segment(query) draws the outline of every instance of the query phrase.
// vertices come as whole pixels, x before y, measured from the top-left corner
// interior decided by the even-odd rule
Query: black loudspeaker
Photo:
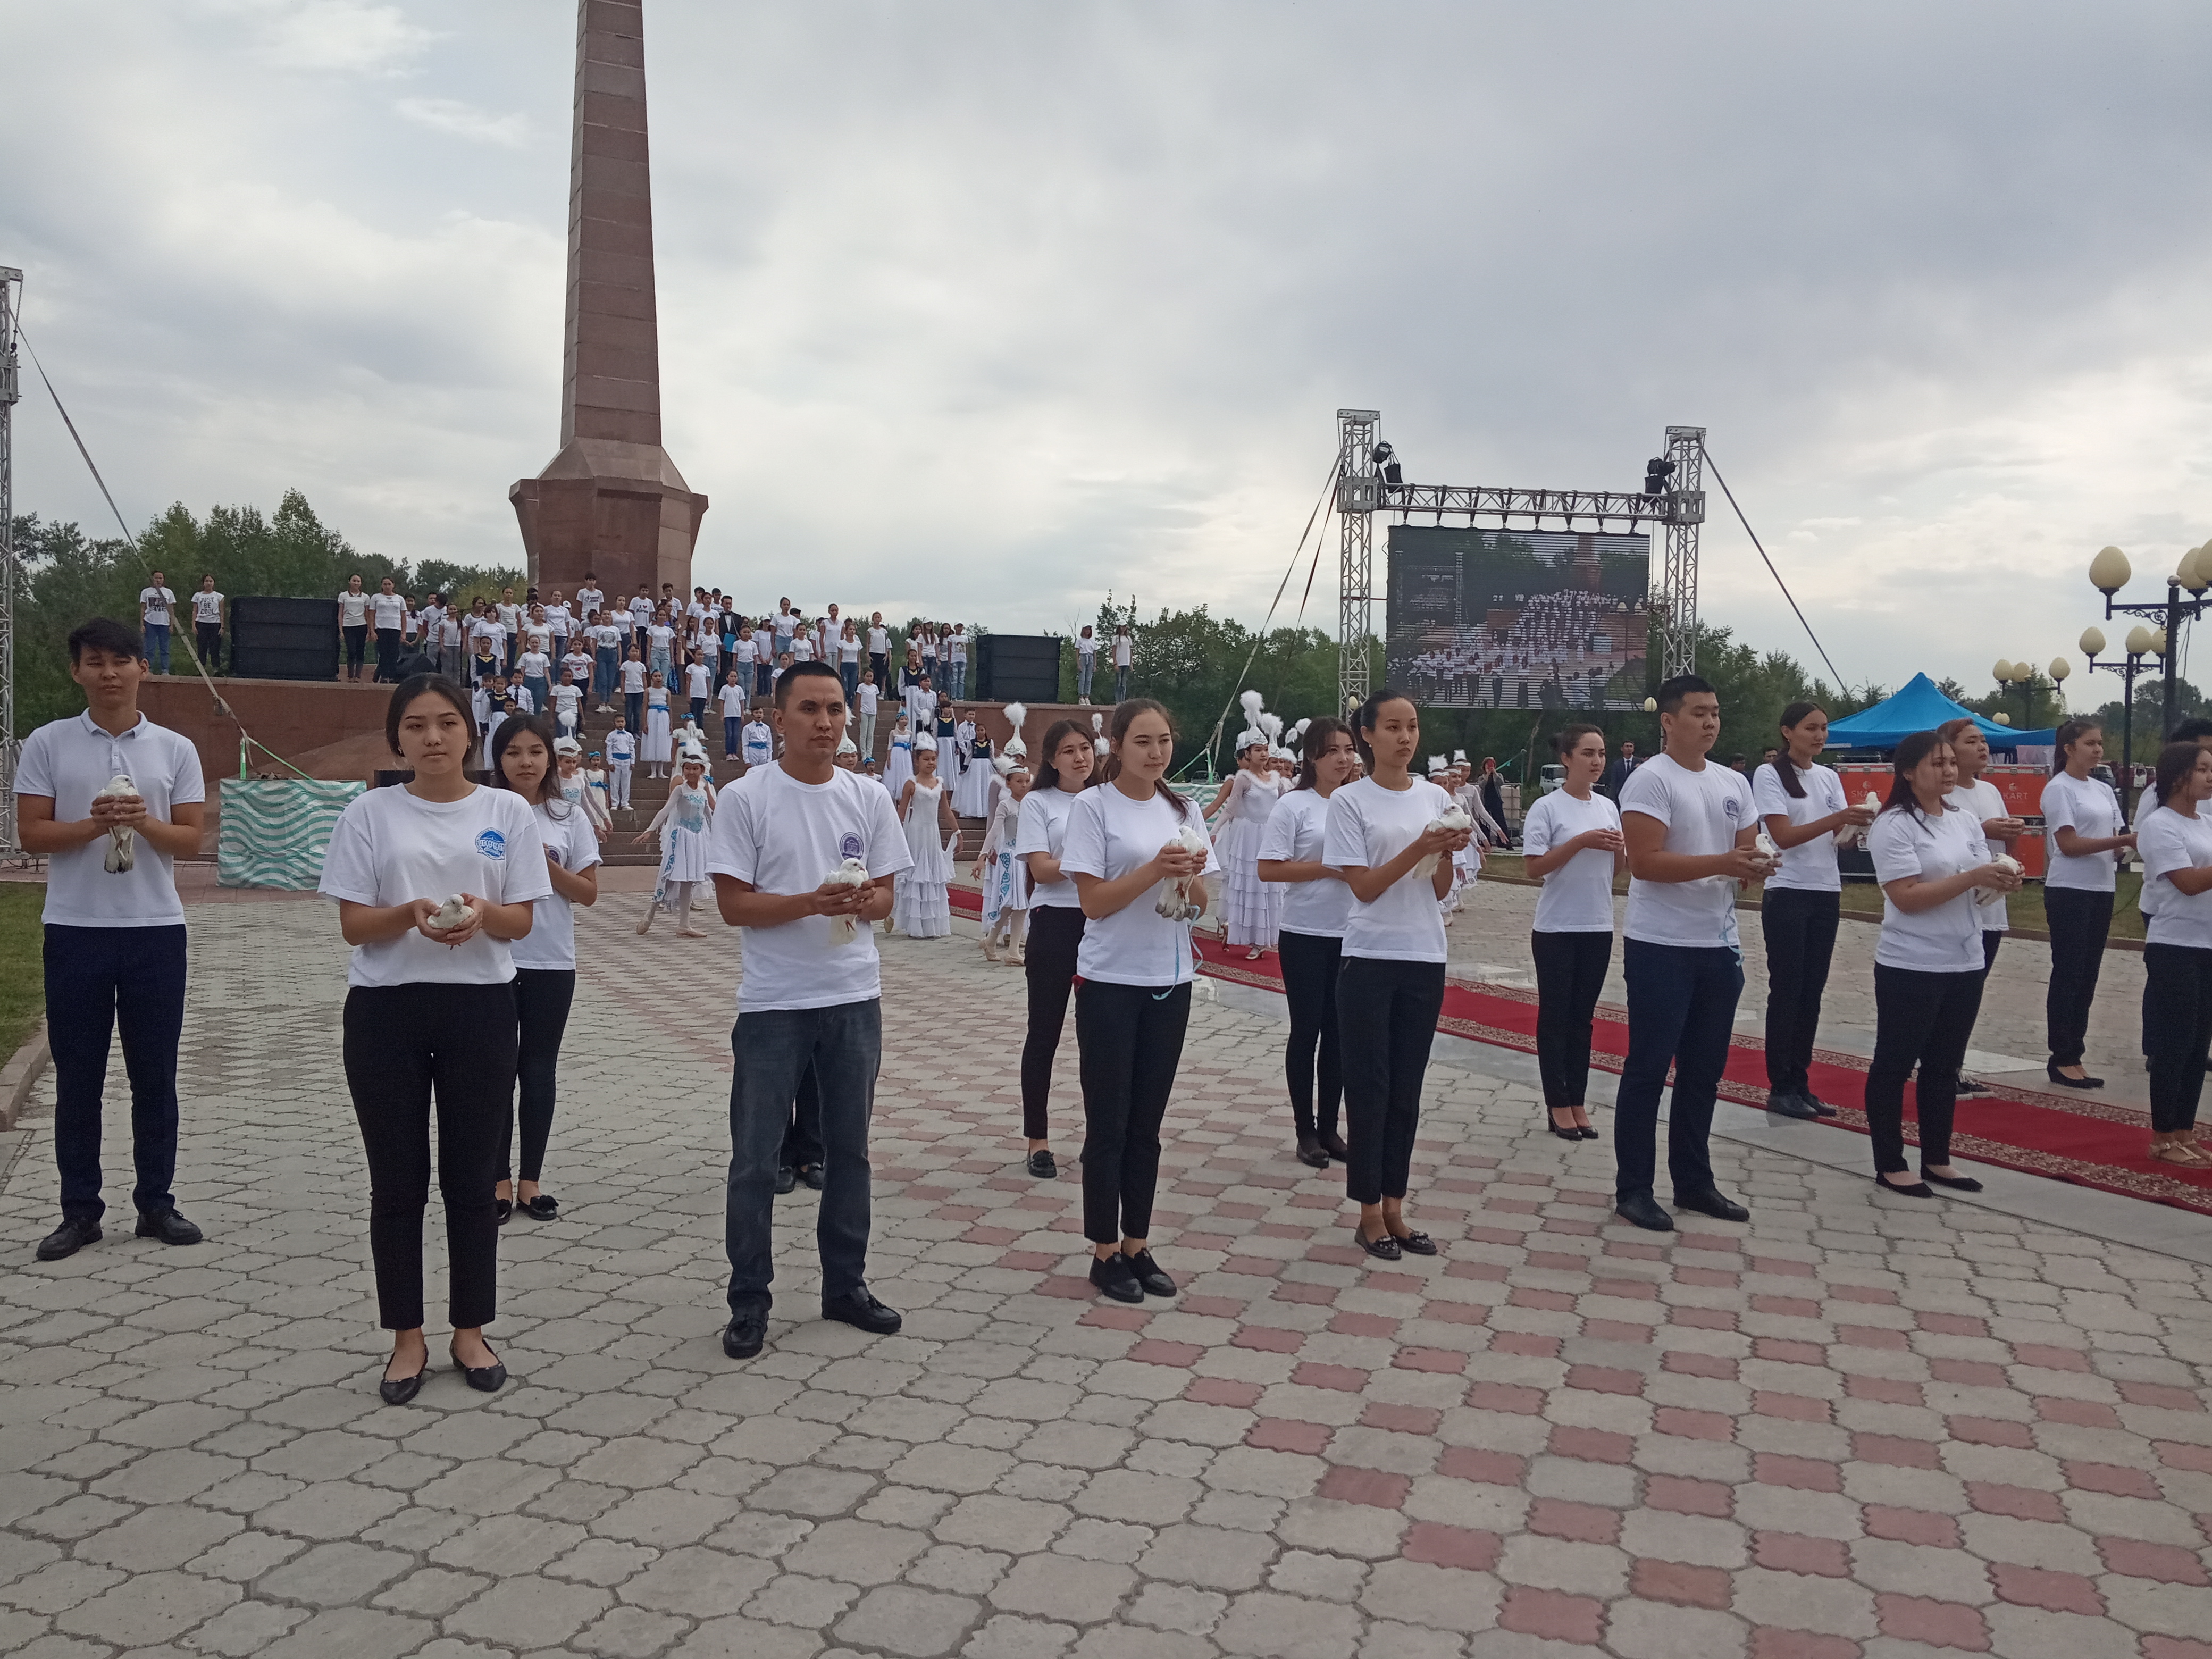
[[[317,681],[335,681],[338,672],[341,641],[337,623],[337,607],[334,599],[250,596],[229,600],[229,672],[232,677]]]
[[[1056,702],[1060,697],[1062,640],[1056,635],[1024,636],[993,633],[983,635],[978,642],[976,696],[981,700],[1002,702]]]

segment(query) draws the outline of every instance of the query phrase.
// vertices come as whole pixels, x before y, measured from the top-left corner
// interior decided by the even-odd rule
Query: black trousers
[[[497,1224],[493,1188],[507,1125],[517,1066],[519,1015],[512,981],[494,986],[424,982],[349,990],[343,1021],[343,1065],[367,1156],[371,1182],[370,1240],[383,1328],[397,1330],[417,1328],[424,1322],[422,1238],[431,1168],[428,1128],[434,1091],[438,1121],[438,1179],[447,1220],[449,1261],[449,1318],[455,1328],[488,1324],[495,1315]]]
[[[1336,986],[1341,963],[1340,939],[1285,930],[1279,935],[1278,949],[1291,1023],[1286,1054],[1286,1078],[1296,1133],[1302,1139],[1337,1134],[1342,1089]]]
[[[60,1212],[67,1218],[98,1220],[103,1214],[101,1152],[103,1098],[112,1038],[118,1030],[131,1092],[135,1208],[143,1214],[173,1210],[179,1115],[176,1067],[186,997],[187,945],[184,925],[141,928],[45,925],[43,935],[44,991],[57,1095],[53,1145],[60,1176]]]
[[[2149,1036],[2149,1084],[2153,1130],[2161,1133],[2195,1127],[2209,1051],[2212,1051],[2212,950],[2150,942],[2144,948],[2143,1020]]]
[[[1608,932],[1531,932],[1531,947],[1539,988],[1536,1043],[1540,1084],[1547,1108],[1561,1109],[1585,1105],[1594,1012],[1610,962],[1613,936]]]
[[[1866,1079],[1864,1105],[1877,1173],[1898,1173],[1908,1170],[1902,1133],[1904,1086],[1917,1065],[1917,1104],[1921,1163],[1923,1168],[1948,1164],[1958,1077],[1978,1012],[1985,975],[1980,972],[1927,972],[1877,965],[1875,969],[1877,1016],[1875,1049]]]
[[[1425,1075],[1445,988],[1446,964],[1348,956],[1338,977],[1338,994],[1347,1134],[1346,1188],[1348,1197],[1364,1205],[1407,1195]]]
[[[376,631],[377,647],[377,665],[374,678],[377,683],[397,683],[398,679],[398,665],[402,647],[401,630],[398,629],[378,628]]]
[[[574,969],[517,969],[515,988],[519,1022],[516,1115],[520,1125],[520,1179],[538,1182],[555,1112],[559,1051],[573,1003],[576,976]],[[503,1144],[500,1180],[513,1178],[511,1134]]]
[[[1765,1042],[1769,1089],[1782,1093],[1809,1092],[1809,1066],[1839,921],[1840,893],[1768,887],[1762,901],[1761,921],[1769,975]]]
[[[209,672],[213,673],[221,671],[222,629],[219,623],[195,623],[198,653]]]
[[[2047,1036],[2051,1061],[2060,1066],[2078,1065],[2082,1058],[2088,1020],[2110,926],[2114,898],[2112,892],[2046,886],[2045,897],[2051,960],[2046,1000]]]
[[[345,642],[346,661],[349,675],[357,678],[364,661],[368,629],[366,623],[342,627],[342,631]]]
[[[1149,1237],[1160,1156],[1160,1133],[1187,1030],[1192,993],[1189,981],[1166,989],[1087,979],[1076,992],[1077,1028],[1085,1125],[1081,1156],[1085,1236],[1096,1244]]]
[[[1085,928],[1085,915],[1079,908],[1057,905],[1032,905],[1024,952],[1029,1020],[1020,1063],[1024,1136],[1037,1140],[1048,1139],[1048,1111],[1052,1072],[1075,978],[1077,957]]]
[[[1715,1190],[1708,1144],[1719,1084],[1723,1075],[1743,978],[1740,953],[1733,946],[1669,946],[1631,938],[1623,942],[1623,964],[1629,1014],[1629,1048],[1617,1090],[1614,1120],[1617,1200],[1652,1194],[1656,1175],[1658,1107],[1672,1072],[1668,1137],[1668,1164],[1676,1202]]]
[[[821,1164],[824,1158],[822,1119],[822,1105],[818,1073],[811,1061],[800,1079],[794,1097],[790,1121],[784,1133],[780,1157],[780,1166],[797,1170]]]

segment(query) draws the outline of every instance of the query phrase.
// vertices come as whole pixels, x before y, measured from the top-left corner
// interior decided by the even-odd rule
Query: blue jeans
[[[603,703],[610,701],[617,679],[618,663],[614,649],[611,647],[601,647],[595,653],[593,694],[596,702]]]
[[[951,695],[955,701],[964,700],[966,693],[966,683],[967,665],[963,659],[952,664],[949,671],[951,681]]]
[[[97,1220],[102,1216],[101,1107],[112,1034],[119,1024],[122,1051],[131,1086],[136,1209],[145,1214],[173,1209],[179,1115],[176,1074],[186,986],[186,930],[183,925],[142,928],[51,926],[45,927],[43,951],[47,1021],[58,1097],[54,1134],[63,1217]]]
[[[641,737],[643,727],[644,694],[641,692],[626,692],[624,696],[624,709],[627,729],[633,734]]]
[[[1115,672],[1115,699],[1117,703],[1127,699],[1127,688],[1130,669],[1127,666],[1116,666]]]
[[[726,716],[723,720],[726,759],[738,759],[740,747],[741,719]]]
[[[824,1179],[816,1227],[824,1301],[863,1287],[872,1212],[868,1134],[881,1051],[881,1003],[872,1000],[812,1009],[740,1012],[732,1031],[733,1067],[730,1110],[732,1147],[726,1206],[726,1248],[732,1268],[727,1299],[732,1314],[772,1306],[772,1221],[776,1176],[793,1104],[807,1069],[813,1067],[819,1086]]]
[[[1079,653],[1077,677],[1079,697],[1087,700],[1091,694],[1095,668],[1095,654],[1085,654]]]
[[[847,701],[849,704],[856,698],[859,682],[859,663],[855,660],[841,664],[840,673]]]
[[[544,677],[526,675],[522,683],[532,699],[532,712],[538,714],[550,714],[550,681]]]
[[[1618,1087],[1615,1115],[1616,1194],[1620,1200],[1654,1193],[1657,1105],[1671,1065],[1674,1070],[1668,1139],[1668,1167],[1677,1200],[1710,1191],[1714,1185],[1707,1142],[1718,1085],[1726,1064],[1743,976],[1740,955],[1733,948],[1667,946],[1631,939],[1624,941],[1623,963],[1629,1011],[1629,1050]]]
[[[155,672],[165,674],[168,672],[170,630],[169,625],[149,623],[144,626],[144,642],[146,655]]]

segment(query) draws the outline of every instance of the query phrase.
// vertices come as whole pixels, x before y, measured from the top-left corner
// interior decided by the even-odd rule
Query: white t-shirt
[[[2191,817],[2162,805],[2141,816],[2138,842],[2146,896],[2155,891],[2155,900],[2143,907],[2148,920],[2147,936],[2148,942],[2212,950],[2212,890],[2193,896],[2183,895],[2166,878],[2175,872],[2212,865],[2212,821],[2201,814]]]
[[[856,637],[840,638],[836,642],[839,657],[842,663],[857,665],[861,649],[860,641]]]
[[[538,970],[573,970],[576,964],[573,902],[556,891],[537,902],[532,932],[510,947],[515,969]],[[532,806],[545,854],[571,874],[602,862],[599,844],[586,811],[563,800],[560,817],[544,802]]]
[[[757,766],[722,791],[708,830],[708,871],[749,883],[759,892],[786,896],[814,891],[847,857],[861,860],[872,879],[911,868],[914,860],[887,793],[857,775],[835,769],[828,782],[813,786],[796,781],[780,765]],[[831,944],[832,919],[812,915],[780,926],[743,929],[744,971],[737,999],[740,1012],[823,1007],[873,1000],[880,994],[879,961],[872,926],[857,924],[855,939],[843,945]]]
[[[1083,791],[1068,811],[1060,860],[1064,875],[1085,874],[1113,881],[1148,862],[1187,825],[1206,839],[1206,873],[1218,871],[1201,813],[1193,805],[1179,817],[1171,803],[1158,795],[1139,802],[1110,784]],[[1087,920],[1076,969],[1085,981],[1154,987],[1178,985],[1192,979],[1195,971],[1188,925],[1158,915],[1154,890],[1148,888],[1109,917]],[[1033,791],[1028,800],[1064,791]]]
[[[221,622],[225,595],[219,591],[201,590],[194,592],[191,597],[195,623],[216,624]]]
[[[369,597],[367,593],[345,591],[337,596],[342,626],[350,627],[365,626]]]
[[[656,623],[649,625],[647,630],[648,643],[648,656],[654,652],[665,652],[670,650],[674,636],[674,630],[665,623]]]
[[[794,638],[793,647],[794,663],[814,661],[816,653],[815,643],[810,635],[802,634]]]
[[[1978,822],[1970,813],[1948,806],[1939,817],[1929,818],[1911,809],[1883,810],[1869,830],[1867,841],[1877,881],[1882,884],[1904,878],[1938,879],[1989,863],[1991,859]],[[1885,892],[1884,915],[1875,958],[1878,965],[1927,972],[1981,973],[1984,964],[1981,921],[1972,889],[1930,909],[1908,915]]]
[[[1994,818],[2013,816],[1996,786],[1983,778],[1972,784],[1958,786],[1948,793],[1948,801],[1965,811],[1978,825]],[[1985,932],[2008,932],[2008,910],[2006,894],[1984,891],[1976,895],[1981,928]],[[1994,844],[1988,844],[1992,859],[2001,849]]]
[[[319,890],[327,897],[386,907],[467,892],[501,905],[540,900],[552,893],[537,818],[530,804],[513,791],[476,787],[459,801],[424,802],[403,786],[370,789],[350,803],[332,829]],[[480,930],[460,947],[436,944],[412,928],[397,939],[353,947],[348,977],[349,986],[374,988],[422,982],[506,984],[514,976],[511,945]]]
[[[879,696],[878,689],[872,681],[862,683],[857,689],[858,712],[864,716],[874,716],[878,712]]]
[[[522,607],[514,603],[503,602],[495,605],[495,609],[498,619],[507,635],[513,635],[520,625],[524,617]]]
[[[709,696],[712,689],[711,672],[702,664],[691,664],[684,669],[688,696],[694,699],[703,699]]]
[[[878,656],[887,654],[889,645],[889,634],[887,629],[872,625],[868,631],[868,648],[871,653]]]
[[[533,618],[521,624],[521,634],[526,650],[544,653],[550,653],[553,638],[553,629],[548,622]]]
[[[396,593],[380,592],[368,597],[368,606],[376,629],[398,630],[403,627],[407,614],[404,597]]]
[[[1308,787],[1284,794],[1276,803],[1261,828],[1257,858],[1261,860],[1323,863],[1329,799]],[[1343,939],[1352,902],[1350,887],[1340,879],[1334,877],[1311,881],[1285,884],[1285,899],[1279,923],[1283,929],[1313,937]]]
[[[551,665],[550,657],[543,651],[534,647],[520,654],[516,663],[517,672],[526,678],[549,678]]]
[[[641,593],[632,598],[628,603],[628,610],[633,620],[633,626],[639,628],[644,627],[651,617],[654,608],[651,599],[645,594]]]
[[[741,753],[745,764],[750,767],[764,765],[774,758],[773,729],[766,721],[753,720],[746,723],[741,732]]]
[[[748,706],[747,690],[742,685],[726,684],[718,695],[725,719],[742,719]]]
[[[625,694],[641,693],[646,688],[647,668],[642,661],[631,659],[620,664],[622,689]]]
[[[1114,645],[1114,663],[1118,667],[1126,667],[1131,665],[1133,641],[1130,636],[1116,635]]]
[[[580,690],[572,684],[552,687],[551,696],[555,711],[558,716],[573,724],[577,719],[581,696]]]
[[[149,626],[167,626],[175,600],[173,591],[165,586],[149,586],[142,590],[140,599],[144,609],[144,623]]]
[[[600,622],[592,625],[586,632],[596,650],[612,650],[618,647],[623,637],[623,630],[610,623]]]
[[[469,627],[471,638],[489,641],[495,657],[502,656],[508,629],[495,615],[473,618]]]
[[[572,630],[572,617],[568,605],[564,602],[545,607],[545,619],[547,627],[556,635],[565,636]]]
[[[750,665],[756,661],[757,649],[755,641],[749,637],[740,636],[734,641],[732,647],[732,659],[746,669],[749,676]]]
[[[1338,788],[1329,798],[1322,861],[1332,867],[1375,869],[1389,862],[1423,833],[1429,823],[1453,805],[1442,787],[1424,779],[1413,779],[1406,791],[1390,791],[1369,776]],[[1449,960],[1443,920],[1429,878],[1408,874],[1370,903],[1352,892],[1342,946],[1345,956],[1442,963]]]
[[[1087,659],[1095,658],[1098,645],[1096,636],[1079,635],[1075,642],[1079,656]]]
[[[965,663],[967,657],[967,637],[963,632],[956,631],[945,642],[950,660],[956,663]]]
[[[587,620],[596,615],[605,605],[604,592],[592,586],[579,589],[574,599],[578,614]]]
[[[1838,775],[1832,769],[1817,763],[1796,773],[1805,793],[1802,799],[1789,796],[1774,766],[1761,764],[1752,781],[1754,805],[1759,819],[1782,815],[1796,827],[1848,810],[1848,804]],[[1840,892],[1841,884],[1833,831],[1782,850],[1781,868],[1765,883],[1769,889]],[[1792,765],[1788,757],[1781,757],[1776,764]]]
[[[1610,933],[1613,927],[1613,886],[1617,855],[1601,848],[1586,848],[1543,878],[1532,928],[1538,933]],[[1562,787],[1540,798],[1526,814],[1522,829],[1523,854],[1529,857],[1541,856],[1591,830],[1620,830],[1620,811],[1611,800],[1594,793],[1588,800],[1578,800]]]
[[[1689,855],[1716,856],[1733,848],[1738,831],[1753,824],[1754,810],[1750,787],[1735,770],[1709,760],[1702,770],[1691,771],[1663,752],[1641,763],[1621,787],[1618,805],[1622,816],[1638,811],[1665,824],[1664,850]],[[1739,884],[1731,877],[1716,876],[1684,883],[1659,883],[1631,878],[1625,936],[1643,942],[1687,948],[1739,948],[1735,904]]]
[[[1057,860],[1063,854],[1068,815],[1081,794],[1056,787],[1032,789],[1021,803],[1013,852],[1027,866],[1029,854],[1042,854]],[[1030,907],[1081,908],[1074,883],[1064,872],[1059,880],[1048,884],[1036,881],[1034,875]]]
[[[2046,887],[2109,891],[2116,890],[2118,854],[2112,850],[2072,857],[2060,852],[2057,831],[2067,826],[2083,837],[2104,838],[2123,834],[2125,825],[2112,787],[2096,778],[2077,780],[2063,771],[2051,775],[2043,789],[2040,805],[2046,836]]]
[[[17,762],[16,793],[52,799],[56,823],[80,822],[91,817],[92,799],[118,774],[129,775],[151,818],[171,823],[174,806],[204,802],[206,794],[198,751],[187,738],[140,715],[137,725],[115,738],[94,724],[88,711],[40,726],[25,740]],[[133,928],[184,925],[185,916],[173,880],[173,860],[142,835],[134,835],[134,863],[131,871],[109,873],[104,865],[112,838],[106,833],[74,849],[49,854],[42,921],[55,926]]]

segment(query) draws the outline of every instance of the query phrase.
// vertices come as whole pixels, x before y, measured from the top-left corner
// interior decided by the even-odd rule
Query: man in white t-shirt
[[[579,619],[587,626],[597,619],[605,605],[605,594],[598,586],[595,573],[587,571],[584,575],[583,583],[574,598]]]
[[[732,1267],[724,1352],[736,1359],[760,1352],[771,1301],[773,1208],[785,1134],[802,1080],[811,1072],[819,1091],[824,1163],[817,1236],[822,1261],[822,1315],[878,1335],[896,1333],[902,1319],[869,1292],[864,1278],[871,1218],[868,1128],[882,1047],[879,969],[872,925],[890,914],[893,878],[914,863],[887,793],[835,763],[848,719],[840,677],[825,664],[795,665],[780,681],[774,716],[786,745],[781,761],[752,769],[721,793],[708,832],[708,861],[723,921],[744,931],[730,1109],[732,1144],[726,1212],[726,1243]]]
[[[175,594],[165,584],[164,574],[157,569],[151,574],[149,585],[142,590],[139,599],[140,620],[148,659],[154,672],[166,675],[169,671],[169,642],[173,612],[176,604]]]
[[[1656,695],[1664,750],[1628,775],[1619,804],[1632,877],[1623,957],[1631,1036],[1615,1109],[1616,1210],[1622,1218],[1648,1231],[1671,1231],[1675,1224],[1654,1195],[1657,1111],[1670,1068],[1675,1073],[1669,1116],[1668,1164],[1676,1207],[1735,1222],[1747,1219],[1748,1210],[1717,1192],[1709,1158],[1709,1130],[1742,986],[1742,963],[1734,904],[1741,884],[1769,873],[1754,845],[1758,829],[1751,789],[1741,773],[1707,760],[1720,730],[1719,700],[1712,686],[1692,674],[1662,683]]]
[[[98,617],[70,634],[70,675],[87,697],[84,713],[39,727],[22,745],[15,779],[21,848],[50,860],[43,912],[46,1014],[58,1096],[52,1139],[60,1176],[61,1225],[38,1246],[40,1261],[58,1260],[102,1237],[100,1123],[112,1035],[118,1023],[130,1078],[137,1236],[179,1245],[200,1242],[201,1231],[178,1213],[173,1195],[179,1114],[175,1073],[186,992],[186,931],[172,860],[199,850],[205,788],[197,751],[187,739],[147,720],[137,708],[138,689],[149,667],[137,635],[123,622]],[[127,779],[134,793],[102,795],[115,779]]]
[[[191,598],[198,653],[204,667],[211,674],[221,671],[222,639],[225,621],[225,596],[216,589],[215,578],[211,574],[204,575],[201,586]]]

